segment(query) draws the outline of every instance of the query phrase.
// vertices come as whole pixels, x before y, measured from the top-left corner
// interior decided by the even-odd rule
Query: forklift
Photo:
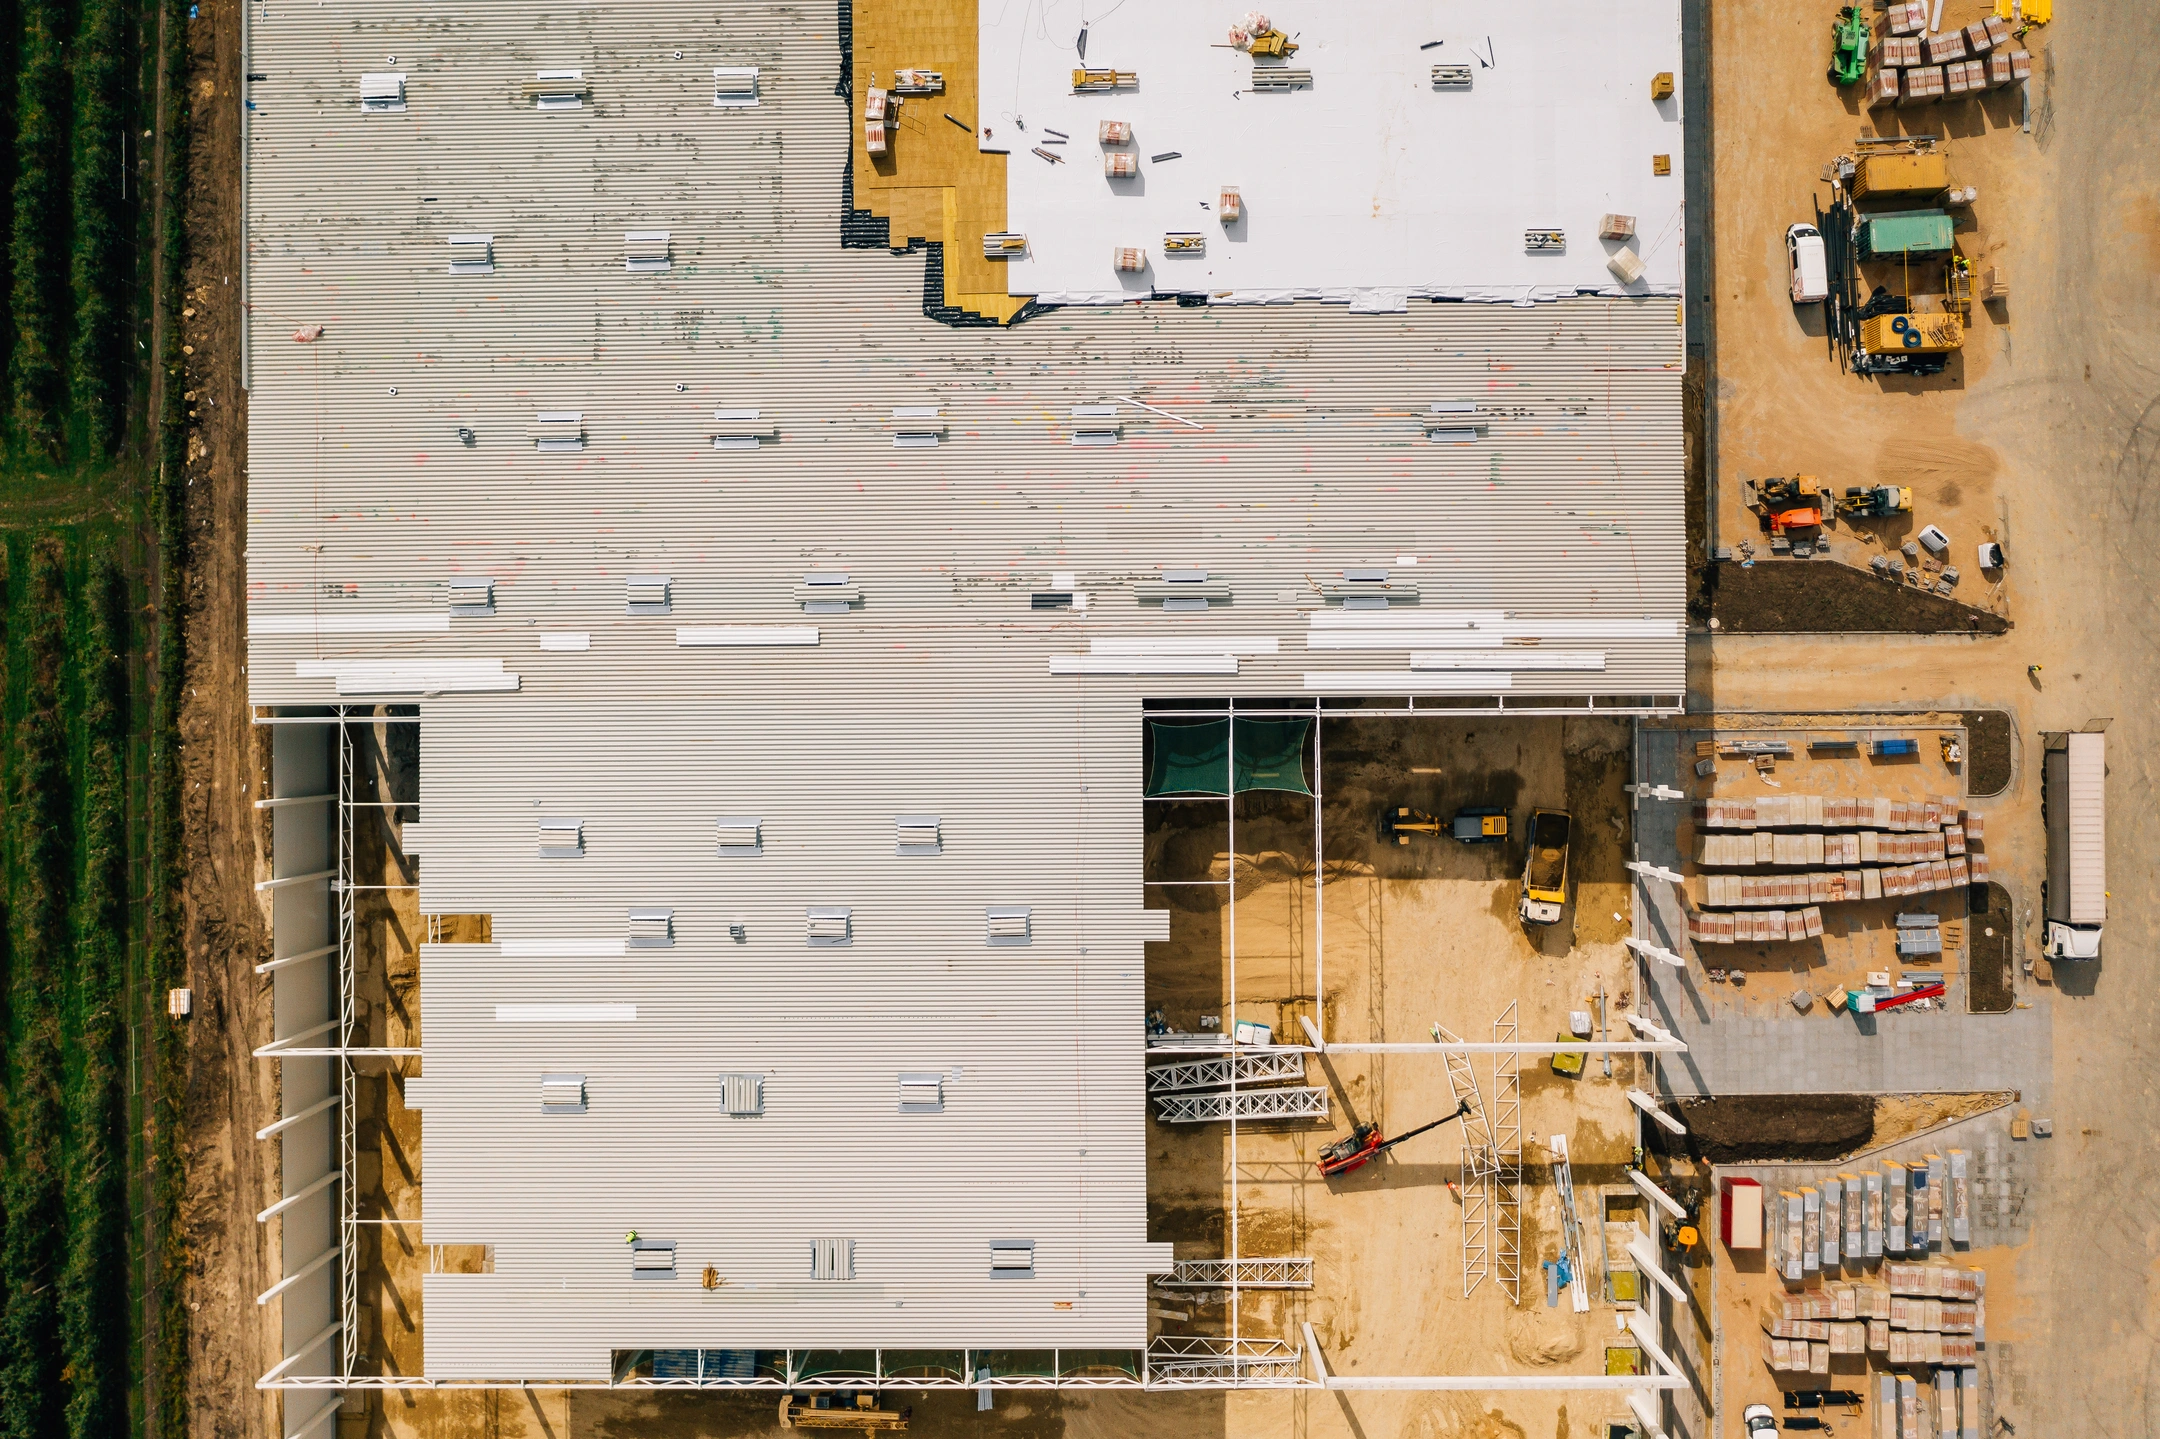
[[[1464,1098],[1454,1113],[1389,1139],[1382,1140],[1377,1124],[1358,1124],[1351,1134],[1322,1148],[1319,1163],[1322,1177],[1332,1177],[1353,1171],[1392,1147],[1418,1135],[1462,1117],[1470,1108],[1470,1099]]]
[[[1870,39],[1867,22],[1858,5],[1848,5],[1840,10],[1833,24],[1834,46],[1828,75],[1834,84],[1842,86],[1858,83],[1865,76]]]

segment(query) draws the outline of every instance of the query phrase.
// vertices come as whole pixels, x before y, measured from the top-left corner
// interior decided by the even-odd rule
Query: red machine
[[[1470,1102],[1465,1098],[1454,1113],[1390,1139],[1381,1139],[1377,1124],[1358,1124],[1350,1135],[1323,1148],[1319,1162],[1322,1176],[1330,1177],[1355,1170],[1388,1149],[1411,1138],[1459,1118],[1470,1110]]]

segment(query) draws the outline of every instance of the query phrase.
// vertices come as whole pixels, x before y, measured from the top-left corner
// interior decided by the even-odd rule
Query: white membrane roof
[[[1111,304],[1155,291],[1209,294],[1217,303],[1319,298],[1385,311],[1418,297],[1540,301],[1580,292],[1678,295],[1681,277],[1682,96],[1651,100],[1653,76],[1681,69],[1677,0],[1554,0],[1526,7],[1320,6],[1266,12],[1301,48],[1282,65],[1312,72],[1311,88],[1268,94],[1252,89],[1253,59],[1225,45],[1237,7],[1186,0],[1114,7],[1097,19],[1072,0],[983,6],[980,37],[984,147],[1008,149],[1008,228],[1028,235],[1028,255],[1009,264],[1009,291],[1057,302]],[[1129,121],[1137,176],[1106,179],[1098,121]],[[1107,93],[1070,93],[1084,23],[1087,66],[1135,73],[1137,85]],[[1623,243],[1644,259],[1643,278],[1623,287],[1606,264]],[[1598,240],[1604,213],[1633,215],[1639,235],[1624,243]],[[1534,227],[1564,230],[1564,251],[1527,252],[1523,232]],[[1246,218],[1225,228],[1215,210],[1223,185],[1240,189]],[[1206,235],[1205,253],[1166,255],[1163,236],[1190,230]],[[1434,65],[1469,65],[1469,88],[1435,88]],[[1147,271],[1117,273],[1112,254],[1128,245],[1148,252]],[[1671,174],[1653,175],[1653,155],[1670,156]],[[1038,144],[1066,161],[1053,165],[1028,152]]]

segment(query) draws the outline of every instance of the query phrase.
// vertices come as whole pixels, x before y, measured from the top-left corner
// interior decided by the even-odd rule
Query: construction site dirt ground
[[[1973,210],[1989,260],[2005,266],[2014,286],[2006,305],[1977,308],[1963,367],[1935,380],[1872,382],[1844,375],[1787,296],[1782,230],[1811,213],[1821,167],[1873,124],[1824,79],[1832,6],[1778,0],[1711,9],[1715,191],[1713,453],[1721,544],[1760,533],[1737,509],[1740,480],[1810,471],[1838,486],[1894,479],[1916,486],[1915,524],[1940,523],[1963,556],[1993,523],[2010,556],[2002,594],[2016,627],[2002,638],[1807,635],[1698,638],[1691,643],[1690,709],[1735,714],[2001,708],[2017,719],[2016,777],[1988,812],[1991,877],[2012,895],[2023,955],[2037,954],[2044,851],[2037,764],[2044,734],[2109,719],[2109,923],[2101,961],[2051,975],[2045,959],[2017,975],[2017,1003],[2044,1011],[2053,1054],[2024,1087],[2026,1103],[2053,1117],[2058,1138],[2033,1149],[2046,1181],[2031,1187],[2032,1241],[2013,1259],[2026,1342],[2003,1388],[2025,1414],[2048,1414],[2050,1431],[2123,1437],[2154,1430],[2153,1342],[2133,1320],[2153,1304],[2153,1244],[2142,1232],[2096,1233],[2090,1216],[2136,1209],[2156,1175],[2149,1142],[2147,1040],[2160,1018],[2150,959],[2159,835],[2148,770],[2160,689],[2160,534],[2150,496],[2160,465],[2160,211],[2160,91],[2151,85],[2151,55],[2160,48],[2160,8],[2083,12],[2068,6],[2023,38],[2034,57],[2030,132],[1983,108],[1962,121],[1952,106],[1903,111],[1895,123],[1946,133],[1959,181],[1980,187]],[[1938,444],[1960,463],[1956,500],[1877,464],[1883,455]],[[1738,1411],[1729,1402],[1714,1434],[1738,1435]],[[1974,6],[1946,0],[1943,24],[1970,18]],[[1985,471],[1987,496],[1966,476]]]
[[[1981,539],[2006,540],[2002,457],[1994,447],[1960,431],[1959,407],[2011,351],[2020,308],[2040,298],[2015,288],[2029,258],[2003,222],[2046,208],[2049,198],[2032,161],[2033,140],[2020,131],[2023,104],[2015,87],[1939,105],[1867,109],[1856,86],[1838,89],[1824,79],[1830,11],[1817,4],[1713,6],[1717,372],[1716,542],[1734,547],[1747,540],[1768,563],[1768,528],[1742,501],[1746,481],[1809,474],[1834,490],[1882,484],[1912,487],[1913,513],[1880,520],[1831,520],[1823,535],[1828,556],[1863,568],[1933,523],[1951,539],[1947,562],[1961,572],[1954,597],[1984,607],[2001,598],[1974,561]],[[1977,273],[1996,266],[2012,279],[2008,302],[1973,303],[1964,346],[1937,377],[1862,377],[1843,372],[1826,333],[1825,305],[1791,302],[1785,232],[1792,223],[1813,223],[1834,197],[1822,168],[1839,157],[1861,154],[1860,137],[1938,136],[1957,185],[1978,187],[1977,201],[1955,211],[1955,244]],[[1862,297],[1877,283],[1900,295],[1944,292],[1944,264],[1915,260],[1863,264]],[[1988,0],[1942,0],[1945,30],[1994,12]],[[2046,65],[2047,33],[2027,35],[2038,72]],[[1885,28],[1880,11],[1866,9],[1874,34]]]

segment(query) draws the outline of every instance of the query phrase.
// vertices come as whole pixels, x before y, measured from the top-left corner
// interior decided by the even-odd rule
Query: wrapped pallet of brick
[[[1100,120],[1098,127],[1098,143],[1105,146],[1130,144],[1132,140],[1132,128],[1130,122],[1121,120]]]
[[[1895,35],[1916,35],[1925,30],[1928,19],[1928,7],[1920,0],[1891,0],[1886,18],[1891,33]]]
[[[1900,70],[1885,68],[1871,71],[1864,81],[1864,103],[1870,108],[1899,105],[1902,101],[1903,95]],[[2005,71],[2007,84],[2007,57],[2005,57]]]
[[[2014,83],[2029,80],[2031,73],[2031,58],[2028,52],[2022,49],[2013,49],[2008,53],[2011,64],[2011,81]]]
[[[1119,247],[1114,250],[1114,267],[1118,272],[1135,273],[1145,271],[1147,264],[1146,254],[1143,249],[1130,247]]]
[[[1948,1177],[1947,1162],[1942,1154],[1925,1155],[1928,1179],[1928,1225],[1927,1234],[1930,1245],[1941,1245],[1946,1237],[1947,1218],[1945,1203]],[[1940,1288],[1931,1291],[1939,1296]]]
[[[1963,27],[1962,34],[1969,53],[1975,56],[1984,55],[1995,47],[1995,41],[1986,20],[1977,20]]]
[[[1953,1243],[1966,1246],[1971,1240],[1969,1181],[1968,1177],[1969,1157],[1966,1150],[1952,1149],[1947,1152],[1948,1174],[1948,1238]]]
[[[1898,1409],[1901,1439],[1921,1439],[1920,1424],[1920,1401],[1917,1381],[1913,1377],[1901,1375],[1897,1379],[1898,1391]],[[1912,1361],[1893,1359],[1893,1363]]]
[[[1884,1204],[1883,1249],[1885,1254],[1903,1255],[1907,1247],[1907,1225],[1909,1209],[1909,1172],[1904,1165],[1895,1161],[1883,1161]],[[1888,1281],[1894,1293],[1899,1286],[1893,1274]]]
[[[1967,861],[1971,884],[1978,884],[1988,880],[1989,868],[1987,853],[1977,851],[1968,853]]]
[[[1864,1256],[1864,1226],[1863,1222],[1864,1196],[1862,1180],[1858,1174],[1842,1173],[1838,1176],[1842,1187],[1843,1200],[1842,1207],[1843,1249],[1847,1264],[1857,1265]],[[1865,1317],[1857,1313],[1852,1317]]]
[[[1782,1278],[1792,1283],[1802,1282],[1805,1274],[1801,1255],[1804,1218],[1804,1201],[1800,1193],[1782,1189],[1778,1195],[1775,1206],[1777,1217],[1777,1258]]]
[[[1954,29],[1946,32],[1930,34],[1925,37],[1925,55],[1928,65],[1943,65],[1953,61],[1961,61],[1966,58],[1967,51],[1962,31]]]
[[[1851,1322],[1837,1322],[1830,1325],[1829,1351],[1834,1355],[1864,1355],[1867,1351],[1867,1326],[1864,1322],[1855,1321]]]
[[[1822,1198],[1820,1191],[1810,1185],[1799,1190],[1802,1200],[1802,1267],[1804,1275],[1819,1272],[1820,1260]],[[1781,932],[1783,915],[1772,914],[1773,923]]]
[[[1134,178],[1137,174],[1137,156],[1130,152],[1110,151],[1104,153],[1104,173],[1107,178],[1116,179]]]

